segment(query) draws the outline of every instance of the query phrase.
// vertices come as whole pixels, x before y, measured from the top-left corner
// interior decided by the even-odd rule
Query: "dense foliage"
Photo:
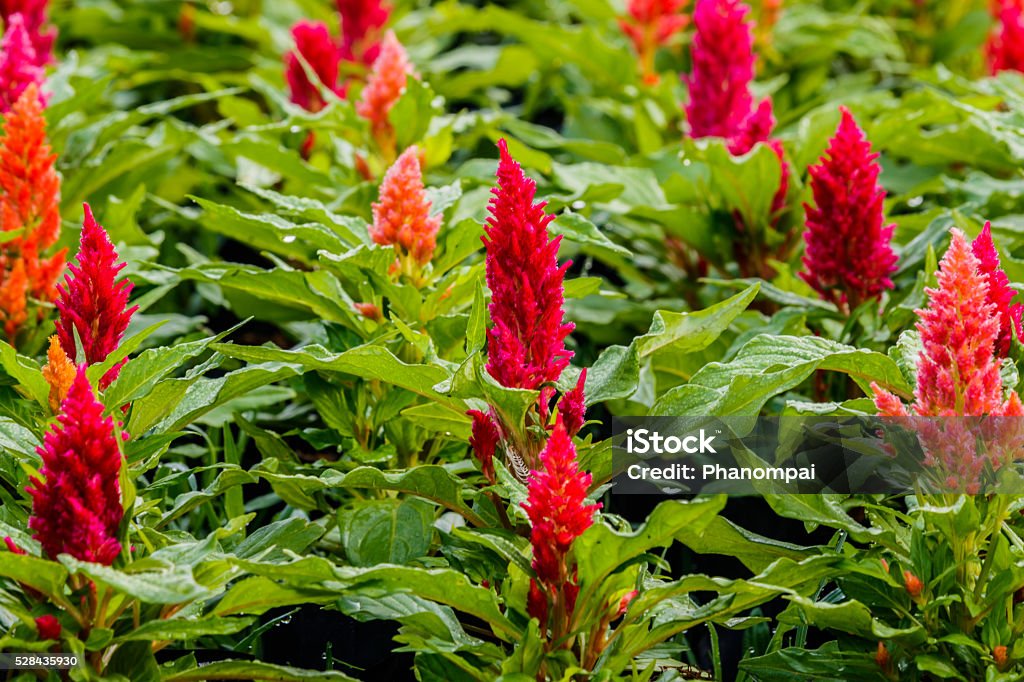
[[[0,0],[0,70],[0,652],[74,652],[82,663],[69,671],[0,673],[17,680],[552,680],[1020,680],[1024,668],[1024,497],[980,493],[979,475],[1024,460],[1020,283],[1024,278],[1024,7],[1021,0],[749,0],[567,0],[509,3],[276,0]],[[999,417],[999,448],[985,450],[961,420],[920,436],[940,489],[905,495],[766,495],[747,507],[719,495],[637,501],[610,492],[612,418],[631,416],[877,415],[896,417]],[[293,650],[279,646],[293,619],[302,624]]]

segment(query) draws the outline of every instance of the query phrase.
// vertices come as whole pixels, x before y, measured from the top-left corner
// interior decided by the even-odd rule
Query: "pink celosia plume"
[[[379,0],[336,0],[336,5],[341,18],[341,56],[347,61],[371,65],[380,54],[380,35],[383,28],[389,20],[391,9],[390,5]]]
[[[86,367],[82,365],[61,408],[58,424],[48,432],[38,452],[42,460],[41,477],[33,477],[27,490],[33,498],[33,508],[29,524],[46,555],[53,559],[66,553],[80,560],[111,565],[122,549],[117,535],[124,511],[121,504],[119,481],[121,458],[118,439],[120,435],[112,418],[103,416],[104,407],[97,399],[86,375]]]
[[[35,63],[39,66],[45,66],[54,62],[53,48],[57,33],[56,28],[49,24],[48,17],[48,8],[49,0],[0,0],[0,17],[5,27],[9,24],[11,17],[16,14],[20,14],[34,50],[36,59]]]
[[[1015,292],[1010,286],[1010,279],[1000,266],[998,253],[991,235],[990,223],[986,222],[982,231],[972,244],[972,252],[979,259],[980,269],[988,284],[988,301],[993,305],[1000,324],[995,346],[998,357],[1006,357],[1009,351],[1014,332],[1018,339],[1024,338],[1024,331],[1022,331],[1022,313],[1024,313],[1024,304],[1011,304]]]
[[[996,25],[989,37],[986,49],[986,55],[990,72],[994,74],[1006,70],[1014,70],[1024,72],[1024,0],[997,0],[993,7]]]
[[[1005,398],[995,351],[1001,321],[995,304],[991,303],[988,279],[962,232],[953,228],[950,245],[937,272],[938,288],[926,290],[929,298],[927,309],[916,311],[920,319],[917,325],[922,347],[918,360],[914,403],[908,408],[894,395],[872,384],[879,415],[891,417],[1024,417],[1024,406],[1015,390]],[[1018,419],[981,422],[958,419],[939,420],[925,419],[914,423],[926,455],[925,464],[939,467],[948,488],[973,493],[978,492],[981,473],[988,464],[997,469],[1007,458],[1017,458],[1024,443]]]
[[[36,85],[41,106],[45,106],[47,99],[42,90],[42,86],[45,80],[45,73],[43,67],[39,65],[37,54],[25,25],[24,17],[16,12],[5,21],[5,31],[0,42],[0,113],[6,113],[30,85]]]
[[[586,413],[584,388],[588,371],[584,368],[581,372],[575,387],[563,394],[558,403],[558,411],[570,437],[575,436],[583,426],[586,420],[585,411]]]
[[[61,346],[70,358],[77,358],[76,362],[90,365],[103,362],[119,345],[136,307],[127,307],[133,284],[127,279],[116,281],[119,272],[125,267],[125,263],[118,261],[118,255],[105,230],[95,221],[89,204],[84,204],[85,215],[76,264],[70,264],[63,283],[58,286],[58,297],[55,304],[60,314],[56,326]],[[108,371],[100,381],[101,388],[106,388],[117,376],[124,360]],[[76,337],[84,352],[84,357],[77,357]]]
[[[338,48],[326,25],[321,22],[300,21],[293,26],[291,31],[295,46],[295,50],[285,54],[285,73],[289,88],[291,101],[309,111],[318,112],[326,106],[326,101],[321,91],[321,85],[339,95],[344,97],[344,89],[338,85],[339,69],[339,59]],[[299,56],[305,60],[320,82],[316,84],[310,80]]]
[[[391,109],[405,90],[408,78],[415,77],[415,72],[403,47],[393,32],[389,31],[384,38],[379,55],[373,63],[372,69],[366,85],[356,106],[356,113],[370,121],[375,138],[382,147],[394,148],[394,133],[388,116]]]
[[[489,310],[493,326],[488,333],[488,372],[504,387],[538,389],[542,384],[556,382],[573,353],[565,348],[565,340],[574,326],[563,321],[564,272],[570,263],[559,266],[556,259],[561,237],[549,238],[548,226],[554,217],[544,212],[545,202],[534,203],[536,187],[510,155],[505,140],[498,142],[500,158],[497,174],[498,185],[492,192],[483,241],[486,247],[486,279],[492,295]]]
[[[567,618],[574,608],[579,588],[575,581],[574,571],[567,560],[573,541],[592,525],[594,513],[600,508],[600,504],[586,504],[586,494],[591,482],[591,475],[578,469],[574,445],[560,418],[540,457],[543,469],[530,473],[527,501],[521,506],[526,510],[531,526],[530,540],[533,550],[532,566],[537,578],[532,580],[528,601],[528,613],[539,619],[544,629],[548,623],[549,606],[558,603],[560,607],[557,611]]]
[[[375,243],[382,245],[395,245],[400,260],[408,256],[421,266],[426,265],[431,259],[436,246],[436,238],[441,222],[441,215],[431,215],[431,202],[427,196],[423,182],[418,147],[412,146],[405,150],[385,174],[380,190],[378,202],[372,205],[374,222],[370,227],[370,234]]]
[[[809,167],[810,182],[816,206],[806,205],[806,253],[803,260],[805,271],[799,275],[826,300],[852,308],[894,286],[889,275],[895,270],[897,258],[890,245],[894,226],[884,224],[883,205],[885,194],[878,181],[881,169],[866,137],[847,109],[843,106],[839,126],[819,164]]]

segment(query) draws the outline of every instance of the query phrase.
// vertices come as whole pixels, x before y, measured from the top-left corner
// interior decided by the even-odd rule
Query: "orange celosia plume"
[[[59,412],[60,405],[66,396],[76,376],[77,371],[74,364],[70,360],[60,344],[59,336],[55,334],[49,338],[49,346],[47,355],[48,361],[47,365],[43,368],[42,373],[50,387],[50,391],[48,399],[51,410],[55,413]]]
[[[3,319],[5,333],[12,342],[20,327],[28,320],[27,303],[29,297],[44,301],[52,301],[56,295],[55,284],[65,266],[65,249],[47,258],[41,255],[56,242],[60,231],[59,198],[59,179],[55,169],[56,155],[52,153],[46,139],[46,125],[36,86],[30,85],[14,105],[4,121],[0,153],[0,229],[6,232],[22,231],[18,237],[0,244],[0,315]]]

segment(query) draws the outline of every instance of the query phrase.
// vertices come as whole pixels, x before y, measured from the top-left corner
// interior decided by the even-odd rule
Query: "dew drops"
[[[909,199],[907,202],[908,207],[915,208],[920,206],[923,204],[924,198],[921,196],[917,196]]]
[[[289,244],[295,242],[296,240],[296,236],[294,235],[284,235],[282,238],[283,243]]]

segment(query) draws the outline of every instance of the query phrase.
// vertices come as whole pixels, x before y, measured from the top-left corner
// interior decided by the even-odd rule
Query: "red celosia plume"
[[[558,403],[558,410],[569,436],[575,436],[583,426],[586,420],[585,414],[586,410],[584,388],[586,380],[587,370],[583,369],[574,388],[563,394]]]
[[[537,577],[531,583],[528,605],[530,615],[539,618],[543,628],[547,623],[549,604],[561,601],[563,615],[572,613],[579,588],[567,559],[573,541],[592,525],[594,513],[600,508],[600,504],[586,504],[586,494],[591,482],[590,474],[579,470],[576,459],[576,452],[571,439],[560,418],[540,457],[544,469],[531,472],[528,484],[528,499],[523,505],[531,524],[530,539],[534,556],[532,564]]]
[[[659,47],[666,44],[676,34],[682,31],[689,24],[689,18],[683,11],[689,0],[630,0],[627,7],[627,16],[619,20],[620,28],[632,42],[639,59],[643,76],[647,82],[654,82],[657,77],[654,70],[654,56]]]
[[[563,321],[564,272],[570,263],[559,266],[557,259],[560,237],[549,239],[548,226],[554,217],[544,212],[545,202],[534,203],[536,185],[510,156],[505,140],[498,142],[500,157],[497,173],[498,185],[492,192],[483,241],[486,247],[486,277],[492,296],[489,308],[493,326],[488,333],[488,372],[504,387],[538,389],[542,384],[556,382],[572,355],[565,347],[565,340],[574,326]]]
[[[31,84],[38,86],[36,92],[41,104],[45,106],[47,99],[41,89],[45,79],[45,73],[43,67],[39,65],[36,51],[22,15],[17,13],[10,16],[5,23],[5,31],[0,42],[0,113],[7,113],[24,92]]]
[[[391,6],[379,0],[336,0],[336,5],[341,18],[341,56],[347,61],[371,65],[380,54],[380,32],[389,19]]]
[[[1022,330],[1022,313],[1024,313],[1024,304],[1010,304],[1016,292],[1010,287],[1009,278],[1000,266],[999,256],[991,235],[990,223],[986,222],[982,231],[972,244],[972,252],[979,259],[981,273],[985,276],[988,286],[988,300],[995,308],[995,313],[1000,323],[998,336],[996,342],[996,352],[999,357],[1006,357],[1009,351],[1014,331],[1018,339],[1024,338],[1024,330]]]
[[[119,478],[121,459],[118,440],[119,434],[112,418],[103,416],[104,407],[97,399],[86,375],[86,367],[82,365],[62,405],[58,424],[48,432],[38,452],[42,460],[41,478],[32,478],[28,491],[34,500],[29,525],[50,559],[66,553],[80,560],[111,565],[121,551],[118,533],[123,514],[120,496]]]
[[[49,24],[47,15],[49,0],[0,0],[0,17],[5,27],[9,24],[11,17],[16,14],[21,15],[36,56],[36,65],[45,66],[53,62],[53,47],[56,37],[56,29]]]
[[[136,307],[127,307],[133,284],[126,279],[115,281],[118,274],[126,265],[118,262],[118,255],[106,232],[95,220],[89,205],[84,205],[85,216],[76,265],[68,265],[69,273],[58,287],[58,297],[55,303],[60,314],[56,326],[61,345],[70,358],[77,358],[76,335],[82,346],[84,357],[78,357],[77,362],[90,365],[102,362],[118,347]],[[100,382],[101,388],[106,388],[116,377],[125,359],[104,375]]]
[[[990,72],[994,74],[1006,70],[1014,70],[1024,72],[1024,0],[997,0],[993,8],[997,24],[990,35],[985,49]]]
[[[0,151],[0,227],[4,232],[21,231],[21,236],[0,244],[0,314],[6,335],[12,342],[20,327],[28,320],[27,301],[28,297],[47,302],[52,301],[56,294],[55,284],[64,268],[65,249],[47,258],[42,254],[56,243],[60,230],[59,198],[60,182],[55,167],[56,156],[51,151],[46,138],[46,123],[35,84],[30,84],[4,119]]]
[[[471,439],[468,441],[481,465],[481,470],[487,480],[493,485],[496,481],[496,477],[493,459],[501,439],[500,433],[497,426],[491,416],[478,410],[470,410],[466,413],[473,419]]]
[[[431,216],[431,204],[424,187],[420,165],[419,150],[415,145],[405,150],[385,174],[380,190],[378,202],[372,205],[374,222],[370,227],[370,234],[376,244],[395,246],[400,260],[408,256],[422,267],[430,261],[436,246],[436,238],[441,222],[441,215]]]
[[[344,89],[338,85],[339,69],[339,55],[337,46],[326,25],[321,22],[300,21],[293,26],[291,31],[295,46],[295,50],[285,54],[285,75],[289,86],[291,101],[309,111],[318,112],[326,106],[326,101],[320,89],[320,85],[344,97]],[[299,57],[305,60],[321,83],[315,83],[310,80]]]
[[[372,70],[356,107],[356,113],[370,121],[375,138],[382,147],[394,148],[394,132],[388,118],[389,112],[405,90],[408,78],[416,74],[403,47],[393,32],[389,31],[384,38],[379,55],[373,63]]]
[[[806,205],[806,253],[803,260],[805,269],[800,276],[825,299],[852,308],[894,286],[889,276],[894,271],[897,258],[890,245],[894,225],[884,225],[883,205],[885,193],[877,181],[882,167],[876,161],[879,153],[872,153],[870,144],[848,110],[842,107],[839,127],[820,163],[809,168],[810,182],[816,206]]]

